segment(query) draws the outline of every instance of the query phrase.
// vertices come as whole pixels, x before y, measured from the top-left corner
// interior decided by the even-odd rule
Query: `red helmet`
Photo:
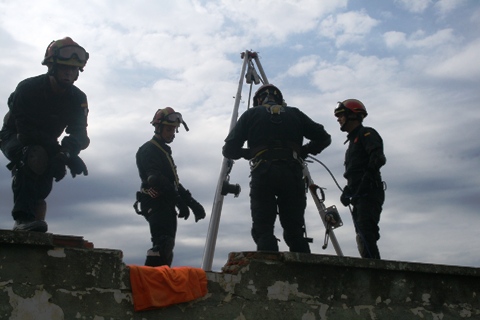
[[[264,99],[268,96],[272,96],[273,98],[276,102],[277,103],[281,105],[283,102],[283,96],[280,90],[275,86],[271,84],[265,84],[260,87],[256,92],[253,98],[253,105],[256,106],[260,103],[258,103],[258,98],[260,98]]]
[[[366,109],[363,103],[360,101],[356,99],[347,99],[342,102],[338,102],[338,106],[336,107],[334,111],[334,115],[337,116],[342,113],[345,112],[347,116],[353,113],[355,117],[356,117],[361,120],[361,119],[365,118],[368,114]]]
[[[181,123],[182,124],[183,124],[186,130],[189,131],[188,127],[184,121],[182,115],[174,110],[174,109],[170,107],[165,107],[167,108],[157,110],[151,122],[150,122],[153,126],[157,128],[157,126],[162,125],[166,125],[179,127]]]
[[[69,37],[65,37],[65,38],[51,42],[47,48],[45,54],[42,65],[56,64],[55,63],[78,67],[82,71],[87,62],[89,58],[89,54],[84,48],[80,46]]]

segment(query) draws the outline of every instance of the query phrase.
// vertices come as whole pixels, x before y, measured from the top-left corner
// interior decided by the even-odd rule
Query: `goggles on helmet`
[[[341,113],[345,112],[347,109],[343,103],[344,102],[338,102],[337,104],[337,108],[335,108],[334,113],[335,116],[337,116]]]
[[[164,117],[162,120],[162,122],[174,123],[178,122],[179,125],[184,122],[182,116],[179,112],[175,112],[170,114],[164,116]]]
[[[175,126],[177,127],[177,131],[181,123],[185,127],[186,131],[190,131],[182,116],[179,112],[175,112],[172,108],[169,107],[165,109],[159,109],[155,114],[153,119],[150,123],[154,126],[156,127],[160,125],[164,125]],[[170,112],[172,113],[167,113]]]
[[[63,46],[56,49],[55,48],[54,56],[56,59],[63,60],[68,60],[76,56],[77,59],[82,62],[86,62],[89,58],[89,54],[84,48],[77,45],[66,45],[68,46]]]

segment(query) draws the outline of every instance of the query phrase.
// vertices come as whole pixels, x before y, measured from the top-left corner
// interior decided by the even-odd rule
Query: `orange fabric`
[[[207,294],[207,280],[205,271],[199,268],[185,267],[175,267],[171,268],[167,266],[153,267],[129,265],[132,291],[134,307],[135,311],[149,310],[168,306],[197,299]]]

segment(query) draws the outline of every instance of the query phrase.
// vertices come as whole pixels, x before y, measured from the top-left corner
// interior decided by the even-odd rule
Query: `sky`
[[[268,81],[280,88],[288,105],[297,107],[325,128],[332,137],[332,144],[315,158],[327,167],[342,188],[345,184],[343,176],[346,133],[340,131],[333,112],[337,102],[352,98],[362,100],[369,113],[363,125],[375,128],[383,138],[387,163],[381,171],[387,185],[386,198],[381,217],[379,248],[384,260],[480,267],[480,174],[480,139],[476,139],[480,117],[480,63],[480,3],[476,0],[220,0],[132,1],[114,0],[56,1],[0,0],[0,115],[7,113],[7,98],[21,80],[45,73],[47,68],[40,64],[50,41],[69,36],[90,52],[90,59],[76,84],[88,97],[90,146],[79,154],[88,166],[89,176],[66,177],[55,185],[47,200],[49,233],[82,236],[98,249],[104,248],[122,250],[125,264],[142,264],[151,245],[148,223],[133,211],[134,195],[141,185],[134,157],[138,148],[153,136],[152,118],[157,109],[170,106],[182,114],[191,131],[187,132],[182,127],[171,145],[180,181],[205,208],[208,217],[195,224],[194,218],[179,220],[173,266],[202,267],[214,198],[223,158],[221,150],[229,130],[243,62],[240,55],[247,50],[257,52]],[[242,188],[239,196],[228,195],[224,198],[213,262],[213,271],[220,271],[231,252],[254,251],[256,247],[250,235],[251,221],[249,205],[249,164],[243,159],[234,162],[229,181]],[[333,178],[323,166],[314,161],[307,165],[313,181],[325,190],[325,206],[336,205],[344,225],[334,231],[344,256],[359,257],[350,211],[339,202],[340,191]],[[6,167],[8,160],[0,154],[0,229],[13,229],[12,209],[11,174]],[[308,236],[314,238],[311,248],[313,254],[336,255],[332,245],[322,250],[325,230],[312,198],[307,194],[306,225]],[[240,114],[250,106],[248,98],[260,86],[242,83]],[[278,220],[275,229],[281,251],[288,251]]]

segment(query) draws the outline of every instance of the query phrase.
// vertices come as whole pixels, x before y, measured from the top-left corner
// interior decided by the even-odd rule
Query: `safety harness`
[[[155,198],[159,195],[157,191],[153,188],[152,187],[150,188],[141,188],[141,189],[137,194],[137,198],[133,206],[136,213],[138,214],[142,214],[142,213],[138,206],[139,206],[140,198],[140,194],[145,194],[151,197],[151,198]],[[179,183],[179,179],[176,170],[176,168],[170,155],[158,142],[153,139],[152,139],[148,142],[150,142],[160,149],[165,155],[168,160],[175,178],[175,189],[178,189]]]

